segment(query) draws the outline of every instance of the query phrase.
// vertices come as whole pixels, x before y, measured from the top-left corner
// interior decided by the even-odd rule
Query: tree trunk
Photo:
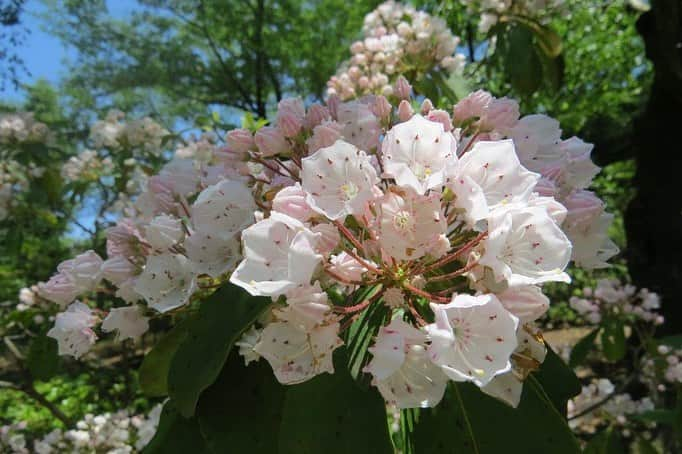
[[[677,135],[682,127],[682,2],[678,0],[654,0],[650,11],[643,15],[638,22],[638,29],[645,42],[647,56],[653,64],[655,75],[649,100],[645,111],[635,124],[635,157],[637,165],[635,180],[636,194],[625,214],[625,223],[628,245],[626,253],[630,273],[635,284],[656,291],[662,296],[663,314],[666,319],[662,332],[669,333],[682,332],[682,145]]]

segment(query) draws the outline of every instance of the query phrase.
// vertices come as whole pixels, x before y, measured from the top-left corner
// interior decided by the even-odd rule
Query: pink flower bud
[[[348,70],[348,75],[353,79],[357,79],[361,74],[361,73],[360,69],[356,66],[351,66]]]
[[[428,114],[434,107],[430,99],[426,98],[422,103],[421,108],[421,114],[424,116],[428,115]]]
[[[288,98],[280,101],[278,105],[277,124],[285,137],[295,137],[302,129],[305,116],[305,109],[302,100],[298,98]]]
[[[265,126],[257,131],[255,137],[255,142],[259,151],[263,157],[271,157],[285,152],[289,150],[289,146],[284,136],[277,128]]]
[[[306,201],[306,192],[302,190],[300,184],[296,183],[295,185],[282,188],[275,196],[272,202],[272,208],[273,210],[290,216],[302,222],[306,222],[313,215],[313,211]]]
[[[363,52],[365,49],[365,47],[362,41],[357,41],[353,43],[352,43],[350,47],[350,49],[351,53],[355,54]]]
[[[370,82],[369,78],[365,76],[363,76],[358,79],[358,86],[363,89],[365,89],[369,86]]]
[[[104,261],[101,267],[104,278],[112,283],[117,285],[122,283],[137,274],[138,270],[132,263],[123,257],[119,256],[115,256]]]
[[[38,292],[41,297],[58,304],[63,308],[72,302],[73,302],[80,292],[78,288],[71,277],[62,273],[58,273],[51,277],[47,283],[42,283],[38,284]]]
[[[373,103],[370,108],[373,114],[378,118],[382,120],[389,120],[392,110],[392,106],[384,96],[376,96]]]
[[[315,103],[309,108],[305,118],[305,124],[306,128],[311,129],[320,124],[326,120],[330,120],[331,116],[330,117],[329,109],[317,103]]]
[[[252,133],[249,130],[240,128],[229,131],[226,136],[226,141],[229,147],[233,150],[238,153],[246,154],[249,151],[255,149],[255,144]]]
[[[328,257],[338,245],[341,239],[338,230],[334,225],[326,223],[322,223],[314,226],[310,229],[315,233],[320,234],[320,237],[317,243],[317,252],[326,257]]]
[[[488,105],[492,102],[493,98],[491,94],[482,90],[478,90],[459,101],[453,108],[453,122],[458,126],[470,119],[475,118],[481,118],[485,115]]]
[[[504,132],[513,127],[518,121],[520,115],[518,101],[504,97],[505,98],[495,99],[488,105],[487,111],[482,126],[482,128]]]
[[[332,95],[327,99],[326,103],[331,116],[333,119],[337,119],[337,116],[338,108],[341,102],[341,100],[338,96],[334,95]]]
[[[101,281],[101,266],[103,262],[100,256],[93,251],[89,250],[69,260],[63,262],[58,265],[57,270],[63,274],[69,275],[81,293],[94,290],[95,286]]]
[[[412,87],[405,77],[401,75],[397,79],[395,83],[394,90],[395,95],[400,99],[404,100],[408,100],[411,95]]]
[[[360,281],[363,275],[367,270],[364,266],[353,257],[345,252],[341,252],[341,253],[332,257],[330,261],[329,269],[337,276],[347,281]]]
[[[118,256],[122,256],[127,258],[134,257],[141,255],[140,243],[142,236],[140,232],[135,226],[131,218],[123,218],[114,226],[106,230],[107,241],[106,246],[108,257]]]
[[[430,111],[427,117],[428,120],[441,123],[443,126],[445,131],[451,131],[453,127],[451,121],[449,114],[443,110],[435,109]]]
[[[401,122],[407,121],[415,114],[409,102],[405,100],[402,100],[399,105],[398,110],[398,116]]]
[[[343,125],[334,121],[325,121],[314,128],[312,137],[308,139],[306,143],[309,149],[309,153],[313,153],[321,148],[324,148],[333,145],[336,141],[342,137]]]

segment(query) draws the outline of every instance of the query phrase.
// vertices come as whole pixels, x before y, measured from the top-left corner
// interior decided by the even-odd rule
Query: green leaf
[[[625,452],[620,435],[617,431],[612,428],[604,430],[591,439],[584,449],[583,454],[621,454]]]
[[[617,361],[623,358],[626,352],[626,341],[623,322],[616,319],[605,320],[603,332],[601,334],[601,342],[603,351],[606,358],[610,361]]]
[[[188,417],[193,415],[201,392],[215,381],[223,367],[234,343],[240,336],[244,330],[248,328],[271,302],[269,298],[253,297],[241,288],[229,283],[222,287],[207,299],[201,302],[198,315],[191,321],[185,341],[180,345],[171,361],[168,377],[168,393],[182,415]]]
[[[285,388],[277,382],[269,365],[263,360],[252,363],[247,367],[243,365],[243,360],[234,349],[226,365],[217,381],[202,394],[197,409],[197,417],[201,431],[209,447],[216,453],[230,452],[260,454],[277,452],[277,434],[279,430],[285,393]]]
[[[439,405],[432,409],[422,409],[412,437],[416,453],[497,454],[503,452],[515,452],[527,454],[576,454],[580,452],[579,446],[565,420],[557,411],[536,380],[531,376],[524,384],[523,394],[519,406],[515,409],[481,392],[475,385],[468,383],[452,383],[446,395]]]
[[[507,51],[505,58],[505,65],[513,88],[523,95],[530,95],[538,89],[542,80],[542,63],[534,46],[532,33],[528,28],[519,26],[510,26],[506,35]]]
[[[59,360],[57,344],[56,340],[45,335],[40,335],[34,339],[31,343],[26,361],[28,369],[34,378],[40,380],[47,380],[56,374],[59,368]]]
[[[375,389],[362,390],[353,380],[345,367],[345,357],[338,364],[335,374],[322,374],[307,382],[290,387],[287,391],[284,404],[282,424],[279,435],[279,454],[343,454],[364,452],[381,454],[393,452],[389,435],[384,402]]]
[[[559,413],[566,417],[567,407],[568,400],[581,392],[582,388],[580,381],[572,369],[568,367],[564,361],[552,350],[550,346],[547,346],[547,355],[539,370],[532,374],[537,379],[545,393],[546,393]]]
[[[573,368],[583,363],[583,362],[591,350],[593,349],[595,342],[601,328],[596,328],[587,335],[578,341],[573,348],[570,355],[569,366]]]
[[[172,359],[180,345],[187,337],[190,319],[185,319],[177,325],[162,338],[145,356],[139,370],[139,380],[142,391],[148,396],[155,397],[168,395],[168,386],[167,379]]]
[[[551,88],[555,91],[559,90],[563,84],[565,71],[565,60],[562,54],[554,58],[547,57],[547,56],[539,52],[542,62],[544,79],[548,82]]]
[[[658,424],[662,424],[674,426],[676,419],[676,415],[674,410],[659,409],[655,409],[636,414],[629,416],[633,419],[639,420],[647,422],[654,422]]]
[[[143,451],[144,454],[202,454],[210,452],[201,434],[198,423],[195,418],[185,419],[174,407],[172,402],[167,402],[164,406],[159,422],[159,425],[153,438]]]

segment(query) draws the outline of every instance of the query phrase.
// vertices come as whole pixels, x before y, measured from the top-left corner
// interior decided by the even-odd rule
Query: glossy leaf
[[[286,388],[277,382],[267,362],[263,359],[245,367],[242,357],[234,349],[218,380],[202,394],[197,409],[197,417],[201,431],[209,447],[216,453],[231,452],[272,453],[277,451],[277,434],[280,426],[282,409]]]
[[[240,288],[230,284],[226,284],[208,298],[201,302],[199,312],[191,321],[186,339],[181,343],[171,361],[168,376],[168,393],[183,416],[193,416],[201,392],[212,384],[217,378],[225,363],[231,348],[244,330],[248,328],[271,302],[269,298],[253,297]]]
[[[594,348],[596,339],[601,328],[597,328],[592,331],[587,335],[578,341],[573,348],[570,355],[569,366],[573,368],[583,363],[583,362],[592,349]]]
[[[59,369],[59,360],[57,344],[56,340],[45,335],[42,335],[35,338],[31,343],[27,357],[26,364],[31,374],[35,379],[42,380],[47,380],[53,376]]]
[[[538,382],[542,389],[553,403],[557,411],[565,417],[567,410],[567,401],[580,393],[582,388],[580,381],[572,369],[552,350],[550,346],[547,346],[547,355],[539,370],[531,374]]]
[[[167,402],[164,406],[159,422],[159,425],[153,438],[143,451],[144,454],[209,454],[210,452],[200,432],[198,423],[195,418],[185,419],[175,408],[171,402]]]
[[[514,89],[520,93],[526,95],[530,95],[538,89],[542,81],[542,63],[537,54],[533,41],[532,33],[527,28],[519,26],[512,26],[508,28],[506,40],[507,44],[507,52],[505,58],[505,67],[509,75],[511,83]]]
[[[338,354],[338,366],[335,374],[322,374],[307,382],[289,387],[285,398],[282,423],[279,435],[279,454],[342,454],[364,452],[380,454],[393,452],[388,432],[384,401],[373,387],[364,391],[354,381],[345,368],[345,358]]]
[[[147,395],[151,397],[155,397],[168,395],[168,388],[167,379],[170,366],[173,357],[180,345],[187,338],[189,320],[184,320],[167,333],[160,340],[145,356],[139,370],[139,380],[142,391]]]
[[[515,409],[483,393],[475,386],[469,383],[452,383],[443,401],[435,409],[425,409],[421,411],[412,438],[415,453],[496,454],[502,452],[521,452],[525,454],[576,454],[580,452],[579,446],[565,420],[557,411],[537,381],[531,377],[525,383],[519,407]]]

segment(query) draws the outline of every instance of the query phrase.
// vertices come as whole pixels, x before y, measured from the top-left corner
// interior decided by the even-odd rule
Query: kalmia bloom
[[[383,3],[365,17],[363,29],[364,39],[353,43],[350,48],[352,56],[348,61],[343,63],[339,72],[328,81],[328,95],[336,95],[345,100],[368,94],[396,95],[399,100],[409,98],[410,86],[406,79],[397,76],[402,75],[422,75],[431,71],[442,71],[449,74],[461,69],[464,64],[464,56],[455,52],[460,39],[452,34],[443,20],[418,10],[413,7],[390,0]]]
[[[207,146],[200,155],[176,157],[147,182],[146,190],[135,200],[135,212],[107,231],[107,260],[99,262],[91,255],[63,265],[54,281],[45,285],[55,300],[66,304],[82,293],[94,290],[93,279],[104,278],[110,290],[130,304],[142,302],[158,313],[180,315],[196,307],[208,290],[231,283],[256,296],[272,298],[272,302],[236,344],[246,363],[265,358],[280,382],[293,385],[334,370],[333,353],[344,343],[362,347],[353,373],[368,373],[384,399],[400,408],[437,406],[450,380],[472,382],[490,395],[517,406],[525,377],[541,365],[547,350],[534,324],[550,306],[540,287],[547,282],[567,282],[566,268],[572,257],[571,232],[582,228],[604,208],[585,191],[596,169],[589,164],[589,149],[576,140],[562,141],[558,125],[547,117],[519,117],[516,103],[508,99],[497,100],[485,92],[475,92],[455,107],[453,116],[425,101],[421,108],[411,105],[409,85],[403,80],[397,85],[399,101],[373,95],[345,103],[333,96],[326,105],[314,104],[306,109],[300,100],[282,100],[274,124],[253,132],[242,129],[227,134],[226,145]],[[141,336],[151,312],[132,305],[111,310],[102,327],[106,331],[117,330],[120,338]],[[400,33],[426,25],[418,20]],[[353,330],[364,323],[371,329]],[[349,335],[361,331],[361,340]]]

